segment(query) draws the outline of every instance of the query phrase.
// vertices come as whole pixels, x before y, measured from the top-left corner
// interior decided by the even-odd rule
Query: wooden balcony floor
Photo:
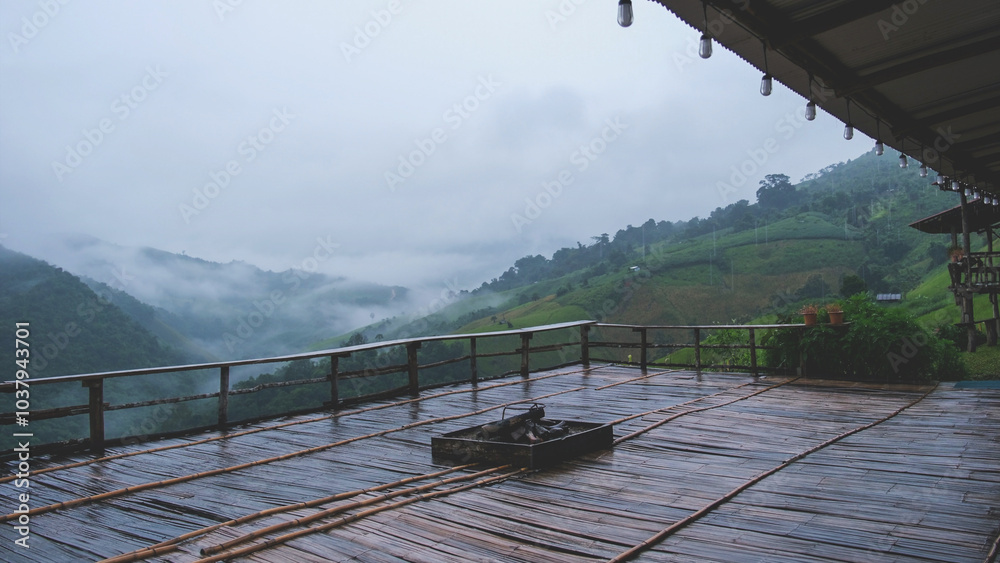
[[[750,377],[745,375],[651,371],[646,379],[638,369],[597,365],[590,371],[578,366],[518,378],[425,391],[414,401],[369,403],[341,411],[277,420],[231,430],[110,450],[105,455],[184,445],[32,475],[31,509],[118,490],[105,498],[32,515],[30,551],[15,547],[8,521],[0,559],[12,561],[100,560],[263,510],[415,478],[412,482],[217,528],[177,544],[178,549],[147,560],[196,561],[200,550],[266,527],[346,504],[346,510],[233,546],[235,550],[309,527],[324,527],[233,560],[262,562],[315,561],[525,561],[607,561],[731,493],[731,497],[638,555],[636,561],[985,561],[1000,529],[1000,390],[858,384],[800,379]],[[451,465],[431,459],[430,437],[499,418],[501,405],[525,399],[545,403],[548,417],[603,422],[635,416],[614,426],[616,438],[646,430],[612,447],[544,470],[508,475],[518,468],[467,467],[435,477]],[[87,456],[32,459],[34,469],[86,460]],[[177,481],[125,493],[121,489],[171,479]],[[9,480],[1,485],[11,505],[17,490]],[[221,470],[279,456],[283,458],[231,471]],[[484,472],[469,481],[439,481]]]

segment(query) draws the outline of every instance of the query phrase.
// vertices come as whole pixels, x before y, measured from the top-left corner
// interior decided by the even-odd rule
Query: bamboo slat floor
[[[944,562],[985,561],[1000,532],[1000,389],[881,385],[681,371],[642,372],[632,368],[601,365],[588,370],[575,366],[516,379],[424,391],[414,401],[384,400],[347,409],[260,423],[236,429],[115,449],[104,454],[139,453],[36,474],[32,477],[30,549],[16,548],[10,521],[0,551],[0,560],[40,562],[102,560],[199,561],[243,550],[237,561],[280,563],[292,561],[437,562],[493,561],[568,562],[610,561],[649,541],[635,556],[636,561],[939,561]],[[615,423],[616,446],[534,472],[486,465],[460,466],[431,458],[430,437],[499,418],[504,404],[536,400],[545,404],[548,417]],[[93,459],[82,455],[32,459],[36,469]],[[17,495],[9,480],[0,485],[10,500]]]

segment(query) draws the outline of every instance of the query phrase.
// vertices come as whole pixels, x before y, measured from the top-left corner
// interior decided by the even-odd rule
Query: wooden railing
[[[623,361],[619,358],[612,361],[636,365],[645,370],[650,366],[692,368],[696,370],[708,369],[721,369],[748,372],[757,377],[762,371],[774,372],[785,369],[761,365],[758,353],[763,350],[775,349],[775,347],[758,344],[758,336],[762,331],[781,329],[790,329],[805,330],[807,325],[801,324],[733,325],[634,325],[598,323],[597,327],[626,330],[639,335],[639,342],[622,342],[606,341],[590,343],[590,348],[619,348],[638,349],[638,361]],[[742,350],[749,350],[749,364],[709,363],[703,361],[704,350]],[[692,349],[694,354],[694,362],[669,361],[653,362],[649,360],[649,352],[658,349],[677,350]],[[704,337],[712,331],[729,330],[747,331],[746,344],[731,343],[723,344],[707,344]],[[650,334],[658,331],[665,332],[690,332],[692,342],[686,343],[676,342],[657,344],[650,341]],[[804,368],[800,360],[799,370]]]
[[[89,420],[89,439],[78,441],[98,451],[107,444],[125,441],[127,435],[106,441],[105,430],[106,412],[217,398],[217,423],[210,427],[223,428],[231,425],[229,400],[232,396],[254,393],[270,388],[324,383],[328,385],[330,400],[319,407],[291,412],[273,413],[259,418],[265,418],[325,409],[338,409],[350,402],[407,393],[416,394],[422,389],[466,381],[476,383],[480,380],[479,359],[507,356],[520,356],[520,369],[488,375],[493,378],[516,374],[527,379],[531,374],[531,353],[558,352],[561,361],[554,365],[545,365],[546,369],[581,363],[588,368],[592,360],[635,365],[644,370],[651,366],[686,367],[695,369],[716,368],[748,371],[756,376],[760,371],[773,370],[758,363],[758,351],[766,348],[757,343],[758,331],[780,329],[804,329],[806,325],[745,325],[651,326],[608,324],[591,321],[580,321],[504,331],[425,337],[378,342],[306,353],[264,358],[50,377],[28,380],[34,395],[48,385],[78,382],[88,390],[88,404],[66,406],[30,412],[31,421],[87,415]],[[218,391],[194,395],[164,398],[112,405],[105,401],[105,382],[112,379],[162,374],[170,376],[200,370],[218,370]],[[229,372],[236,367],[327,358],[331,364],[325,377],[264,383],[247,389],[231,389]],[[346,399],[341,398],[341,383],[356,378],[380,376],[404,372],[408,378],[405,386]],[[406,364],[371,366],[351,371],[340,371],[340,360],[363,352],[376,351],[397,346],[406,347]],[[421,365],[418,351],[424,344],[443,341],[464,341],[469,354]],[[468,378],[442,383],[421,383],[419,372],[459,362],[469,362]],[[731,365],[704,363],[701,358],[704,350],[749,348],[749,365]],[[648,352],[659,349],[693,348],[694,363],[658,363],[649,361]],[[703,337],[707,332],[721,329],[748,330],[747,344],[707,344]],[[692,331],[694,342],[662,344],[651,342],[648,335],[657,331]],[[520,347],[496,352],[478,352],[478,344],[491,339],[518,336]],[[532,347],[531,340],[537,334],[568,330],[578,332],[579,338]],[[591,357],[592,349],[638,349],[639,362],[620,358],[604,359]],[[595,327],[607,332],[626,331],[639,336],[638,341],[593,341],[591,335]],[[0,382],[0,395],[13,394],[18,387],[15,381]],[[0,412],[0,425],[15,424],[16,412]],[[567,347],[579,347],[579,356],[570,358],[566,351]],[[188,432],[206,428],[190,427]],[[4,405],[12,405],[15,401],[5,401]]]

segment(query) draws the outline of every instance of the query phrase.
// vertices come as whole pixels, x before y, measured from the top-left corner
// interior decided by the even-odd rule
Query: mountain
[[[407,289],[351,280],[303,270],[265,271],[244,262],[235,261],[223,264],[149,248],[130,248],[112,244],[86,235],[60,239],[48,252],[63,257],[61,266],[80,276],[105,300],[117,305],[150,332],[194,361],[208,361],[277,355],[302,351],[310,343],[368,322],[377,315],[384,316],[405,309]]]
[[[71,374],[176,364],[184,358],[175,351],[161,345],[157,339],[117,307],[104,301],[76,276],[42,261],[0,246],[0,285],[4,288],[0,296],[0,326],[11,328],[20,322],[30,323],[31,345],[31,374],[34,378]],[[13,346],[4,346],[0,356],[7,365],[12,365],[15,359]]]
[[[867,153],[854,160],[831,165],[793,185],[787,176],[772,173],[762,181],[755,203],[743,199],[713,210],[708,217],[675,222],[650,220],[638,227],[629,225],[613,235],[595,233],[590,244],[556,250],[549,258],[539,255],[522,257],[498,277],[484,283],[468,297],[411,324],[371,325],[357,332],[370,339],[379,332],[385,339],[419,332],[420,327],[434,333],[492,330],[585,319],[638,324],[704,324],[742,322],[788,314],[806,302],[823,303],[840,297],[842,289],[859,288],[874,292],[906,293],[944,271],[949,240],[914,231],[908,223],[956,205],[955,193],[940,191],[914,169],[899,169],[896,158]],[[929,311],[926,300],[920,313],[929,322],[948,323],[956,311],[948,308],[946,294]]]

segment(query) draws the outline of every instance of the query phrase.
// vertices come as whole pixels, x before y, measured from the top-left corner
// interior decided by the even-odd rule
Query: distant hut
[[[951,234],[951,261],[948,265],[951,281],[949,288],[955,295],[956,304],[962,308],[961,325],[969,330],[968,351],[975,351],[976,324],[981,322],[985,325],[988,345],[997,345],[997,327],[1000,320],[1000,307],[997,302],[1000,289],[1000,252],[994,252],[994,241],[1000,221],[1000,206],[987,204],[980,199],[970,200],[962,193],[961,205],[914,222],[910,226],[928,234]],[[977,321],[974,313],[973,298],[980,294],[987,294],[992,307],[992,317]],[[974,232],[987,235],[987,252],[971,252],[969,235]]]

